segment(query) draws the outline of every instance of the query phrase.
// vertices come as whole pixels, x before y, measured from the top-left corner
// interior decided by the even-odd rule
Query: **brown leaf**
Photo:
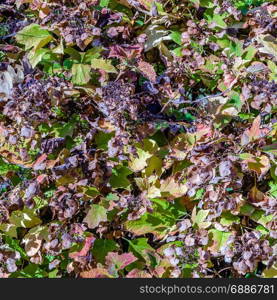
[[[144,61],[139,61],[138,64],[138,68],[141,73],[151,81],[154,82],[156,82],[156,73],[152,65]]]
[[[259,114],[254,120],[252,125],[250,129],[244,130],[246,131],[242,134],[241,141],[241,145],[243,145],[243,146],[254,140],[259,138],[261,135],[260,124],[261,126],[261,118]]]
[[[80,273],[80,277],[83,278],[108,278],[112,277],[108,272],[106,269],[102,268],[96,268],[92,269],[88,270],[90,271],[85,271]]]
[[[260,191],[255,185],[250,191],[248,197],[251,203],[256,204],[264,201],[265,199],[265,194]]]

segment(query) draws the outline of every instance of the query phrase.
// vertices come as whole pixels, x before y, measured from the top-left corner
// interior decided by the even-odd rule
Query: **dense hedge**
[[[276,115],[277,109],[276,58],[277,8],[271,1],[253,0],[91,0],[5,0],[0,8],[0,277],[213,277],[276,277],[277,121]]]

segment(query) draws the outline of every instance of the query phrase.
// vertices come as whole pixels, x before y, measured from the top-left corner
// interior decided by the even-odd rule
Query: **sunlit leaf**
[[[92,204],[86,216],[83,221],[87,223],[89,228],[93,229],[94,228],[98,226],[101,222],[106,222],[107,220],[107,214],[106,210],[103,206],[96,204]]]

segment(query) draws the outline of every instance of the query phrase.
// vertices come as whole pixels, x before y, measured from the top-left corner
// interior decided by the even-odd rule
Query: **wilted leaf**
[[[3,95],[8,97],[11,94],[13,86],[15,83],[19,83],[23,81],[24,76],[22,68],[20,66],[16,65],[14,69],[10,64],[7,68],[7,70],[3,72],[0,72],[0,97]]]
[[[138,68],[141,73],[152,82],[156,82],[156,73],[152,65],[144,61],[139,61],[138,64]]]
[[[152,278],[152,276],[148,273],[145,271],[137,269],[134,269],[128,273],[126,277],[127,278]]]
[[[263,47],[259,48],[259,51],[264,53],[269,54],[276,58],[277,56],[277,45],[276,38],[269,34],[267,35],[263,35],[261,34],[257,36],[257,38],[258,42],[262,44]]]
[[[263,193],[259,190],[258,189],[255,185],[250,191],[249,194],[249,198],[250,202],[254,204],[259,204],[257,203],[262,202],[265,200],[265,196],[264,193]]]
[[[171,195],[177,198],[182,196],[187,192],[188,188],[186,184],[176,182],[174,178],[172,177],[170,177],[166,179],[161,181],[160,189],[161,193],[162,196],[166,196]]]
[[[47,228],[43,226],[38,226],[34,228],[33,228],[24,236],[23,243],[25,244],[25,248],[26,254],[30,257],[35,256],[38,252],[40,249],[43,240],[47,240],[47,234],[48,236]]]

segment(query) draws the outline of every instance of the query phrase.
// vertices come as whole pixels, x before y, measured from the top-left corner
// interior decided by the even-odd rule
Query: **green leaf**
[[[31,278],[42,278],[47,277],[47,272],[42,269],[41,269],[39,265],[30,263],[25,267],[21,273],[24,276],[22,277]]]
[[[250,61],[254,58],[256,53],[257,53],[257,49],[256,48],[252,46],[248,46],[244,51],[243,58],[244,60],[248,60]]]
[[[183,216],[185,213],[184,209],[178,206],[177,201],[173,204],[165,200],[161,199],[152,199],[153,205],[153,213],[146,213],[142,215],[139,219],[125,222],[125,228],[130,231],[137,235],[142,235],[148,233],[152,233],[158,238],[163,238],[166,234],[181,216]]]
[[[26,208],[25,207],[22,211],[20,210],[13,211],[9,219],[10,223],[13,224],[18,227],[31,228],[42,223],[42,221],[38,218],[33,210]]]
[[[270,60],[268,61],[267,62],[268,68],[269,68],[271,72],[269,76],[270,76],[270,80],[272,80],[276,82],[277,80],[277,65],[275,63]]]
[[[94,59],[91,60],[91,67],[94,69],[99,69],[109,73],[117,73],[117,71],[115,67],[110,63],[112,62],[107,60],[94,58]]]
[[[209,214],[210,210],[204,210],[202,209],[197,212],[197,215],[196,212],[196,207],[195,207],[192,213],[191,220],[193,221],[193,225],[197,225],[200,228],[206,228],[210,226],[211,224],[211,222],[205,222],[206,219]]]
[[[256,228],[256,230],[260,231],[262,234],[263,235],[268,235],[269,231],[270,230],[267,230],[264,226],[260,225],[259,224]]]
[[[159,157],[155,156],[153,156],[149,159],[147,167],[145,170],[145,175],[148,176],[152,175],[154,172],[159,175],[161,174],[162,170],[162,161]]]
[[[14,164],[12,164],[6,163],[0,156],[0,175],[4,175],[9,172],[12,171],[18,171],[22,168],[21,167]]]
[[[115,135],[114,132],[108,133],[104,133],[106,132],[99,131],[95,136],[95,142],[97,146],[97,148],[104,150],[108,150],[108,143],[111,138]]]
[[[95,47],[91,49],[90,49],[87,51],[85,53],[82,60],[82,63],[89,64],[90,64],[92,59],[97,58],[99,57],[102,50],[102,48],[100,47]]]
[[[211,8],[215,6],[215,5],[214,1],[210,0],[189,0],[192,2],[196,4],[199,4],[200,2],[200,6],[208,8]]]
[[[223,212],[221,216],[220,223],[224,226],[229,226],[235,224],[239,224],[240,220],[241,219],[237,216],[233,215],[229,212],[224,212],[224,214]]]
[[[102,7],[108,7],[110,0],[100,0],[99,6]]]
[[[72,82],[78,85],[82,85],[86,84],[90,81],[91,77],[90,73],[91,69],[91,66],[87,64],[73,64],[72,67]]]
[[[230,106],[230,105],[235,107],[240,110],[242,105],[241,101],[240,96],[238,93],[234,92],[231,96],[230,99],[226,105],[226,106]]]
[[[0,224],[0,230],[4,232],[7,235],[12,238],[17,238],[17,226],[13,224],[3,223],[5,224]]]
[[[5,243],[12,249],[19,252],[21,256],[21,258],[25,259],[29,258],[28,257],[25,251],[20,245],[20,241],[18,240],[16,240],[8,236],[6,236],[5,239]]]
[[[87,223],[89,228],[92,229],[96,227],[102,222],[106,222],[107,220],[107,213],[106,209],[102,206],[97,204],[92,204],[86,216],[83,221]]]
[[[275,143],[273,144],[264,146],[261,148],[263,152],[267,152],[271,153],[275,155],[277,155],[277,143]]]
[[[173,50],[172,51],[173,54],[178,57],[182,57],[183,55],[182,50],[185,48],[182,47],[178,47]]]
[[[255,210],[255,209],[252,205],[248,204],[243,205],[240,209],[240,213],[243,215],[247,216],[251,216],[252,214]]]
[[[262,274],[262,277],[265,278],[277,278],[277,264],[276,262],[273,266],[268,269],[265,269]]]
[[[58,269],[55,269],[53,270],[48,273],[48,278],[58,278],[61,277],[57,275],[59,271]]]
[[[35,51],[31,51],[28,56],[31,66],[34,68],[36,67],[36,65],[40,63],[45,55],[45,54],[49,53],[49,50],[47,49],[39,49]]]
[[[38,196],[35,196],[33,199],[33,200],[35,204],[35,209],[40,209],[48,205],[48,201],[45,199]]]
[[[118,166],[112,169],[112,175],[110,179],[110,183],[113,188],[126,188],[130,185],[130,181],[127,178],[128,175],[132,174],[132,172],[128,167],[122,166]]]
[[[228,26],[227,25],[224,20],[226,17],[226,13],[225,13],[222,15],[218,14],[214,14],[213,9],[207,9],[204,14],[205,18],[207,19],[209,23],[214,23],[219,27],[224,29]]]
[[[210,250],[216,252],[220,252],[221,248],[225,245],[228,239],[231,235],[231,233],[230,232],[226,232],[220,231],[216,229],[212,229],[208,232],[212,234],[212,238],[213,244],[210,248]]]
[[[25,50],[30,50],[28,49],[34,48],[34,50],[37,50],[41,48],[50,42],[53,38],[51,34],[46,30],[41,28],[41,26],[37,24],[30,24],[17,33],[16,38],[17,42],[22,44],[25,46]]]
[[[51,128],[55,135],[55,137],[61,137],[72,136],[77,123],[77,121],[73,119],[66,123],[58,123],[54,124],[52,128]]]
[[[270,182],[269,183],[270,188],[269,193],[272,197],[277,198],[277,183],[272,181]]]
[[[69,56],[77,62],[81,62],[81,60],[82,56],[81,56],[80,52],[79,52],[73,48],[69,47],[70,48],[66,48],[64,51],[64,53],[68,54]]]
[[[118,246],[114,240],[104,239],[97,239],[96,241],[95,239],[94,245],[92,250],[92,254],[93,254],[97,262],[104,264],[106,255],[110,252],[118,250],[119,247]]]
[[[182,44],[182,38],[181,38],[182,36],[180,32],[176,31],[171,31],[171,32],[170,36],[173,41],[177,44],[181,46]]]
[[[146,238],[137,238],[139,239],[132,240],[128,240],[129,246],[129,251],[132,251],[138,258],[146,260],[148,258],[147,254],[150,252],[154,251],[154,247],[153,249],[148,243],[148,239]]]
[[[234,54],[235,56],[240,57],[242,56],[244,51],[243,48],[243,43],[242,43],[238,41],[234,42],[230,42],[230,54]]]
[[[265,212],[262,210],[256,210],[250,217],[251,219],[260,224],[266,227],[266,224],[270,222],[270,220],[271,222],[274,216],[272,215],[265,215]]]
[[[85,186],[81,189],[83,189],[83,193],[87,196],[93,198],[100,194],[99,190],[95,187],[89,186]]]

